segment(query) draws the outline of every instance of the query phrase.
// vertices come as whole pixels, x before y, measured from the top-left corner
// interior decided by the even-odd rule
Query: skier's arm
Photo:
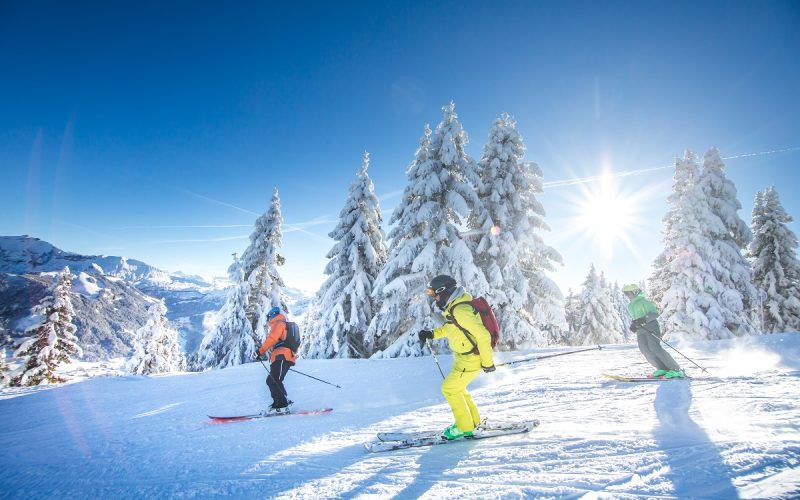
[[[433,339],[436,340],[447,337],[448,331],[447,327],[454,328],[456,327],[452,323],[448,322],[443,325],[434,329],[433,332]]]
[[[281,321],[276,323],[275,327],[271,328],[269,333],[267,337],[264,341],[262,345],[259,349],[259,354],[263,356],[267,351],[273,347],[285,337],[285,330],[286,332],[285,322]]]

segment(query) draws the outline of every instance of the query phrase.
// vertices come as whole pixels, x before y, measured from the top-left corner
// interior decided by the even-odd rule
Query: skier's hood
[[[463,286],[458,285],[453,291],[448,301],[443,310],[447,310],[450,306],[464,295],[466,291]]]

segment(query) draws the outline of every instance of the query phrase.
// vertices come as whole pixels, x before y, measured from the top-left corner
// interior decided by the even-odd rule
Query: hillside
[[[74,285],[79,340],[85,348],[85,360],[98,360],[127,355],[130,347],[130,335],[146,321],[146,307],[154,299],[163,299],[168,309],[167,317],[180,332],[185,351],[190,352],[198,345],[207,325],[224,301],[224,281],[208,282],[201,277],[163,271],[140,261],[123,257],[99,255],[82,255],[62,250],[45,241],[27,236],[1,236],[0,241],[0,319],[15,337],[20,335],[29,322],[30,308],[39,301],[51,279],[50,273],[61,271],[66,265],[79,278]]]
[[[215,324],[217,312],[224,304],[226,280],[217,279],[210,282],[201,277],[160,270],[141,261],[115,256],[90,256],[64,251],[47,242],[28,236],[0,236],[0,324],[9,330],[13,338],[19,337],[31,321],[30,310],[45,294],[55,272],[69,266],[76,279],[73,284],[73,303],[76,313],[77,334],[84,352],[84,361],[98,361],[128,355],[131,347],[131,334],[145,323],[147,307],[154,300],[163,299],[168,309],[167,317],[180,333],[184,350],[189,354],[196,349],[205,332]],[[291,288],[286,290],[294,320],[301,321],[311,298],[307,292]]]
[[[342,390],[290,372],[286,382],[290,396],[299,408],[335,407],[334,413],[320,416],[294,416],[226,424],[209,424],[206,414],[254,412],[266,406],[265,369],[258,363],[203,373],[153,377],[115,377],[95,378],[62,386],[1,390],[0,488],[8,497],[115,498],[167,497],[308,498],[396,497],[453,498],[498,497],[548,498],[609,497],[797,498],[800,493],[800,429],[797,424],[800,389],[800,335],[795,333],[678,345],[681,351],[709,369],[708,376],[684,362],[694,380],[631,384],[603,380],[601,373],[645,374],[648,369],[635,346],[628,344],[504,368],[476,380],[471,391],[484,416],[496,422],[538,418],[542,425],[530,434],[378,454],[367,453],[362,445],[379,431],[441,429],[452,421],[439,390],[441,378],[431,357],[378,360],[301,360],[297,370],[342,385]],[[519,359],[545,351],[497,354],[497,361]],[[438,357],[448,366],[449,356]]]

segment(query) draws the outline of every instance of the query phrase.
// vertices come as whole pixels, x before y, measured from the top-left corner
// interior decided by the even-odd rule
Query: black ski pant
[[[637,330],[637,341],[639,349],[649,363],[659,370],[680,370],[680,367],[674,359],[661,345],[661,335],[660,328],[657,321],[650,321]]]
[[[283,381],[290,368],[295,364],[286,360],[283,355],[278,355],[275,360],[271,363],[269,373],[266,382],[273,400],[272,408],[282,408],[288,406],[287,395]]]

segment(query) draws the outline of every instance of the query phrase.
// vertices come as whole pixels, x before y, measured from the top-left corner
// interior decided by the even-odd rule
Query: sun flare
[[[608,255],[612,254],[615,243],[626,242],[633,222],[632,212],[634,207],[632,200],[620,194],[617,190],[610,176],[606,176],[602,180],[598,189],[585,192],[583,198],[579,203],[579,208],[577,216],[579,227],[591,235],[595,243],[599,244]]]

